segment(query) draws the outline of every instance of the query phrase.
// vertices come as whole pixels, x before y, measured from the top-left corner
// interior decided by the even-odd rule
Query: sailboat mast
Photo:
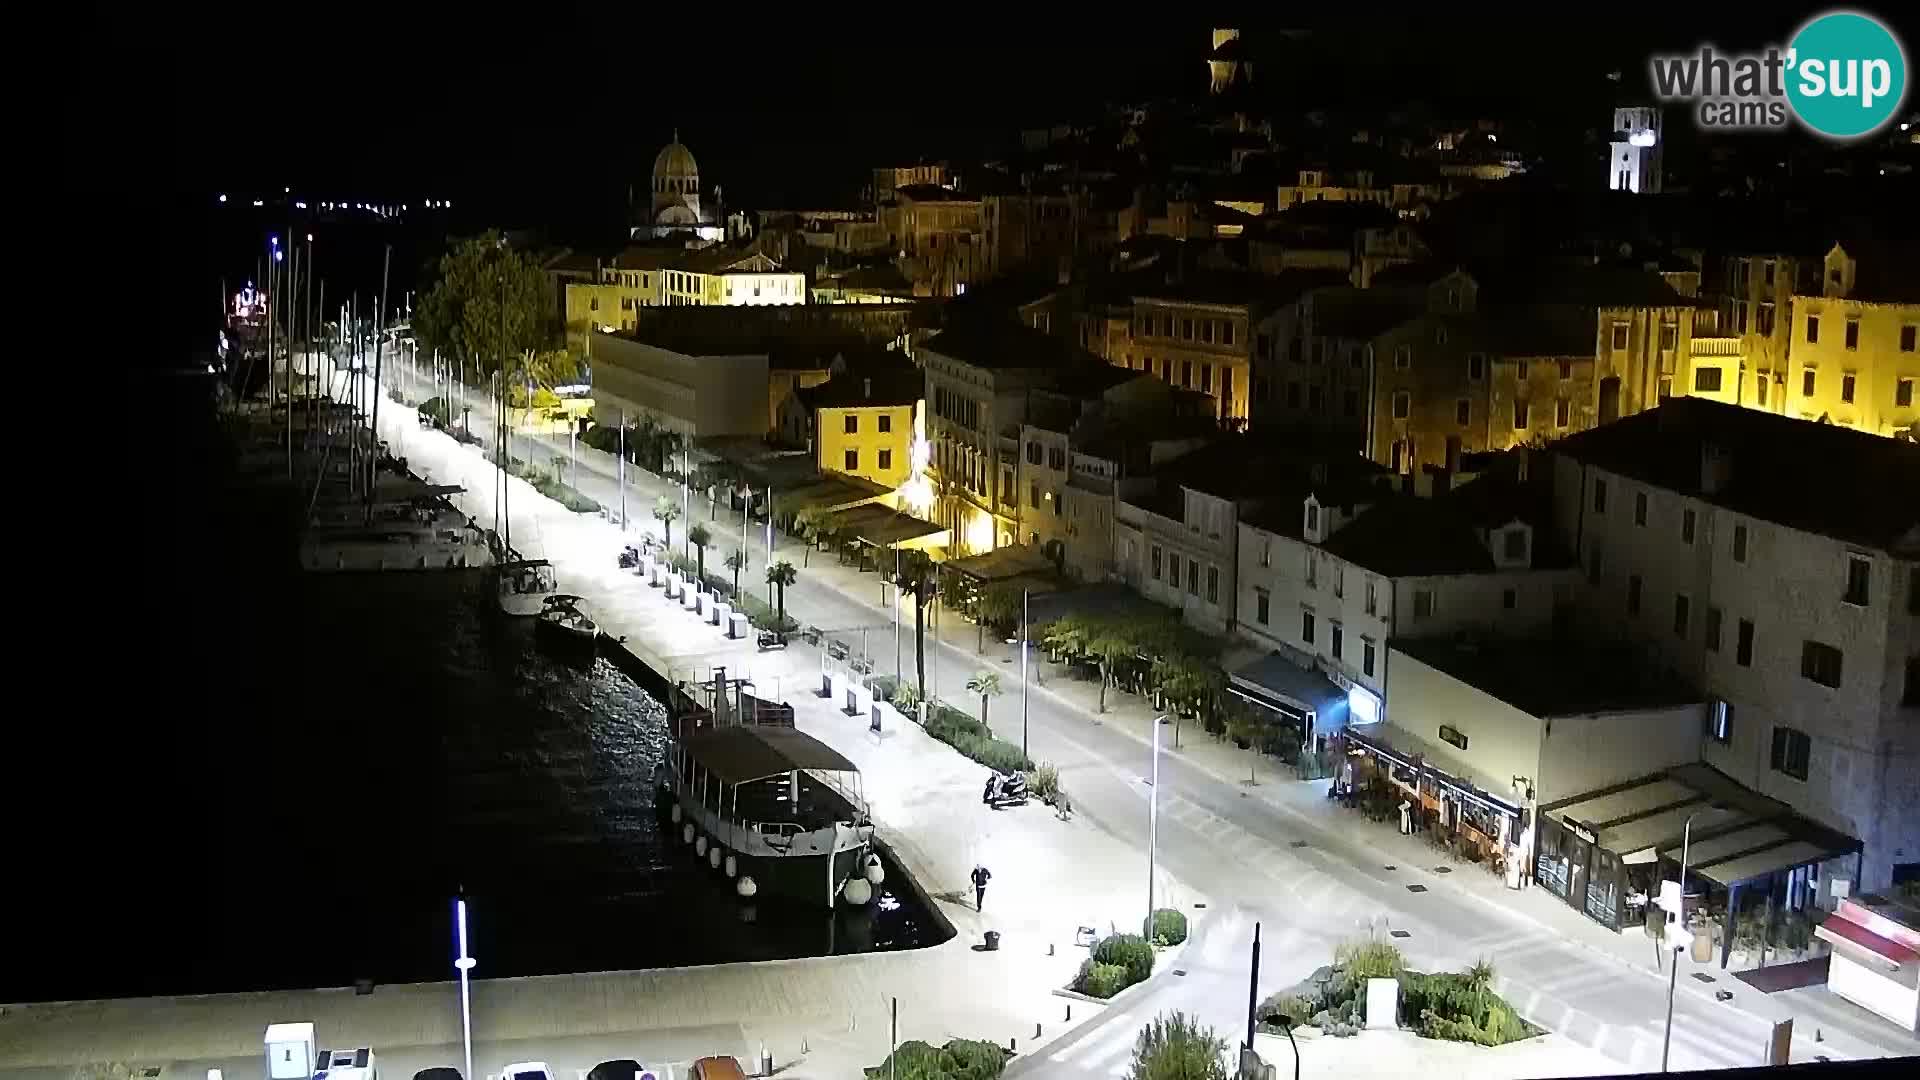
[[[368,466],[366,496],[367,518],[371,520],[379,459],[378,418],[380,403],[380,385],[384,340],[384,317],[391,249],[391,244],[385,246],[381,286],[375,320],[375,362],[372,383],[366,388],[371,400],[369,436],[371,440]]]

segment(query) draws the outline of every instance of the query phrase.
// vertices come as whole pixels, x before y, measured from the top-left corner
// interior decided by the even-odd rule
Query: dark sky
[[[624,4],[483,6],[344,3],[131,9],[113,19],[118,46],[110,77],[75,91],[130,121],[124,129],[178,190],[282,186],[351,188],[457,186],[472,197],[525,197],[617,182],[618,173],[643,172],[677,125],[712,180],[779,191],[799,173],[857,175],[877,157],[942,152],[1093,99],[1203,84],[1207,18],[1135,20],[1110,10],[1081,25],[1054,11],[1029,17],[1013,7],[807,6],[806,15],[759,22],[750,8],[703,20],[699,9]],[[1473,94],[1539,108],[1563,88],[1619,66],[1634,80],[1647,51],[1691,46],[1708,37],[1728,47],[1783,36],[1819,6],[1628,3],[1572,24],[1538,7],[1454,7],[1438,18],[1367,4],[1365,17],[1318,17],[1322,58],[1337,58],[1335,78],[1366,88],[1390,80],[1436,95]]]

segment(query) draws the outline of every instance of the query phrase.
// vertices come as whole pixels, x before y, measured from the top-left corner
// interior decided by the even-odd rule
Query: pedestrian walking
[[[976,912],[982,911],[985,888],[991,877],[990,871],[983,865],[976,865],[972,872],[971,877],[976,892]]]

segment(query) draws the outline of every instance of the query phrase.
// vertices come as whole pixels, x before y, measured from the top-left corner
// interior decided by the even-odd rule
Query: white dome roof
[[[695,160],[689,149],[676,139],[660,151],[655,160],[653,168],[653,176],[656,180],[671,178],[698,178],[698,169]]]

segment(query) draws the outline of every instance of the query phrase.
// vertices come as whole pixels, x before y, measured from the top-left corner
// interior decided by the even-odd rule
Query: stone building
[[[1879,888],[1920,861],[1920,499],[1920,446],[1702,400],[1681,398],[1560,442],[1553,456],[1556,525],[1577,551],[1586,585],[1577,593],[1583,626],[1639,643],[1651,658],[1707,690],[1713,701],[1703,760],[1736,781],[1865,842],[1865,878],[1855,888]],[[1851,878],[1852,859],[1830,872]]]

